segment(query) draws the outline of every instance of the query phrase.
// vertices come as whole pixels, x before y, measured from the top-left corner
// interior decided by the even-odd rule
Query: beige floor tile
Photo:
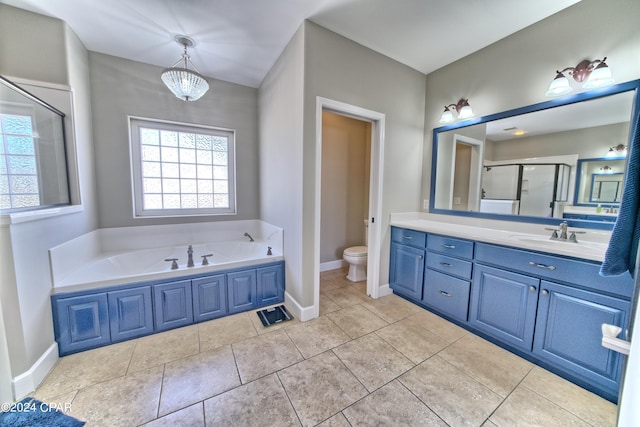
[[[478,426],[482,424],[502,401],[501,397],[468,375],[436,355],[427,360],[399,378],[400,382],[404,385],[450,426]]]
[[[162,396],[160,402],[159,417],[178,410],[223,392],[240,385],[240,381],[231,347],[228,346],[205,352],[166,364],[162,386]]]
[[[531,363],[481,338],[475,335],[469,334],[459,340],[439,353],[438,355],[480,382],[502,397],[506,397],[514,389],[533,367]]]
[[[335,348],[334,352],[346,366],[370,392],[374,391],[415,366],[416,365],[375,334],[369,334]]]
[[[351,425],[356,426],[405,426],[409,427],[418,426],[448,426],[442,420],[401,384],[397,381],[393,381],[342,411]]]
[[[525,387],[518,387],[504,402],[495,412],[490,419],[494,424],[500,427],[514,426],[523,427],[533,426],[556,427],[582,426],[586,427],[590,425],[574,415],[551,402],[541,397]]]
[[[354,306],[348,307],[338,311],[327,314],[327,316],[336,324],[352,339],[354,339],[386,326],[388,323],[368,310],[363,306],[359,304]]]
[[[163,417],[159,418],[144,425],[144,427],[204,427],[205,423],[204,418],[204,414],[203,403],[201,402],[196,404],[172,413]]]
[[[431,332],[419,326],[411,319],[406,319],[385,327],[375,332],[379,336],[399,351],[416,364],[420,363],[446,347],[448,343]]]
[[[395,295],[390,295],[377,299],[373,299],[362,303],[363,306],[384,320],[389,323],[393,323],[423,311],[423,309]]]
[[[86,426],[128,427],[145,423],[156,418],[161,389],[163,370],[163,366],[157,366],[147,370],[135,372],[131,374],[87,387],[79,391],[74,400],[69,415],[87,422]]]
[[[595,426],[616,426],[618,406],[574,384],[539,367],[534,367],[521,384],[531,390],[544,397],[559,406],[574,414],[583,420]]]
[[[331,299],[323,293],[320,293],[320,316],[323,316],[329,313],[340,310],[342,308]]]
[[[82,352],[60,358],[56,365],[34,394],[39,399],[49,399],[78,390],[85,387],[115,378],[124,376],[127,371],[135,345],[134,341],[125,342]]]
[[[366,295],[356,290],[349,287],[341,287],[343,288],[335,289],[330,291],[326,291],[323,293],[341,307],[344,308],[359,304],[363,302],[367,302],[369,299]]]
[[[228,345],[257,335],[256,330],[247,312],[225,317],[198,324],[200,344],[200,351],[205,351]]]
[[[136,340],[136,346],[127,372],[133,372],[146,369],[151,367],[199,353],[199,348],[198,325],[193,325],[141,338]]]
[[[300,423],[292,406],[277,376],[274,374],[260,379],[204,401],[206,426],[241,426],[245,427],[258,426],[299,426]]]
[[[260,310],[262,310],[269,307],[263,307],[258,310],[256,310],[249,312],[249,317],[258,335],[270,333],[276,330],[283,329],[290,326],[294,324],[300,323],[298,319],[293,316],[292,311],[286,306],[288,312],[293,318],[290,320],[275,324],[265,327],[262,323],[257,313]]]
[[[68,414],[73,405],[73,401],[76,395],[77,395],[77,391],[73,391],[53,398],[46,399],[42,399],[37,396],[37,392],[32,393],[30,396],[44,403],[57,410]]]
[[[298,349],[305,358],[309,358],[349,341],[349,337],[332,321],[327,317],[321,317],[317,319],[291,326],[285,330]]]
[[[351,427],[351,424],[347,420],[341,411],[335,415],[328,419],[318,425],[318,427]]]
[[[244,384],[289,366],[303,360],[302,356],[287,334],[282,330],[276,330],[276,331],[256,337],[248,339],[232,345],[234,355],[242,383]]]
[[[314,425],[327,419],[355,402],[367,394],[366,389],[349,371],[333,352],[329,351],[278,372],[279,377],[301,421],[304,426]]]
[[[452,343],[469,334],[469,332],[462,328],[426,310],[423,310],[416,314],[409,317],[415,324],[428,330],[443,339],[448,343]]]

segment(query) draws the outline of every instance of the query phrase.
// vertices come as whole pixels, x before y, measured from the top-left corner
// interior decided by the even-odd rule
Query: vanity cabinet
[[[423,233],[426,251],[424,273],[421,278],[417,268],[414,277],[406,273],[408,263],[399,263],[399,251],[408,251],[412,248],[393,237],[390,264],[390,285],[392,289],[413,302],[433,311],[482,336],[612,401],[616,402],[621,377],[623,358],[620,354],[601,345],[603,323],[619,326],[624,330],[627,326],[633,282],[630,276],[603,277],[599,275],[600,263],[596,262],[505,246],[449,237],[394,227],[391,235],[401,236],[407,231]],[[407,282],[414,286],[422,280],[422,291],[406,292]],[[404,287],[399,287],[391,282],[404,277]],[[397,271],[400,266],[405,272]]]
[[[474,243],[470,241],[429,234],[427,238],[426,270],[424,280],[423,300],[424,304],[456,319],[462,321],[466,321],[468,316],[470,282],[472,271],[472,262]]]
[[[392,228],[392,236],[390,266],[390,287],[398,294],[417,300],[421,300],[423,293],[423,282],[425,265],[426,245],[426,233],[416,231],[397,228]]]
[[[475,265],[469,320],[470,324],[479,330],[515,347],[525,351],[530,351],[532,347],[540,281],[536,278],[482,265]]]
[[[198,275],[171,281],[136,283],[65,293],[59,293],[51,296],[55,338],[58,344],[60,357],[65,355],[179,327],[265,306],[284,302],[284,261],[223,271],[208,275]]]

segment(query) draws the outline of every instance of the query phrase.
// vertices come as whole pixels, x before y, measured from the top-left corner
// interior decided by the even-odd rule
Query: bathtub
[[[53,293],[77,291],[112,285],[191,276],[284,260],[282,249],[282,229],[260,221],[229,221],[216,223],[129,227],[96,230],[49,250],[53,288]],[[192,244],[194,267],[187,267],[187,248]],[[178,268],[172,269],[172,263],[165,259],[177,258]],[[202,255],[210,255],[207,265],[202,265]],[[251,242],[244,235],[246,231],[256,240]]]

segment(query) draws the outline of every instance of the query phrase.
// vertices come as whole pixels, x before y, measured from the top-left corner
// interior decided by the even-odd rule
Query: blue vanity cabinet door
[[[609,399],[617,399],[622,366],[622,355],[601,346],[602,335],[601,326],[604,323],[616,325],[625,329],[629,308],[629,302],[624,300],[549,282],[542,280],[540,295],[535,338],[533,350],[534,354],[554,367],[570,373],[579,379],[586,388],[595,386],[598,391],[604,391]]]
[[[153,311],[150,286],[143,286],[123,290],[108,292],[109,316],[109,320],[112,342],[117,342],[149,334],[153,332]]]
[[[394,292],[418,301],[422,300],[426,250],[415,248],[395,243],[391,243],[391,248],[390,271],[390,286]]]
[[[528,352],[532,349],[540,280],[533,277],[476,264],[474,268],[474,275],[469,316],[469,322],[473,327],[506,343]]]
[[[191,280],[183,280],[174,282],[153,285],[154,310],[156,330],[161,331],[187,325],[193,323],[193,310]]]
[[[219,274],[213,276],[192,280],[192,291],[194,318],[195,323],[209,320],[226,315],[227,311],[226,274]]]
[[[59,347],[59,355],[62,356],[84,350],[108,344],[111,342],[108,313],[107,293],[55,299],[53,300],[54,316],[54,328]]]
[[[257,307],[257,290],[256,269],[227,273],[227,291],[229,314],[236,313],[252,309]]]
[[[284,277],[283,264],[275,265],[256,269],[257,277],[258,301],[258,306],[269,305],[279,303],[284,301],[284,284],[283,275]]]

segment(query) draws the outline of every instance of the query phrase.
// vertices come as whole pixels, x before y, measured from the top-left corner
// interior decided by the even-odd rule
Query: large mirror
[[[563,218],[569,220],[570,225],[591,228],[612,228],[620,201],[626,157],[609,158],[610,152],[614,147],[625,147],[629,144],[630,128],[639,110],[633,106],[637,102],[640,80],[629,82],[496,114],[434,129],[433,141],[430,212],[445,214],[544,223],[556,223]]]

